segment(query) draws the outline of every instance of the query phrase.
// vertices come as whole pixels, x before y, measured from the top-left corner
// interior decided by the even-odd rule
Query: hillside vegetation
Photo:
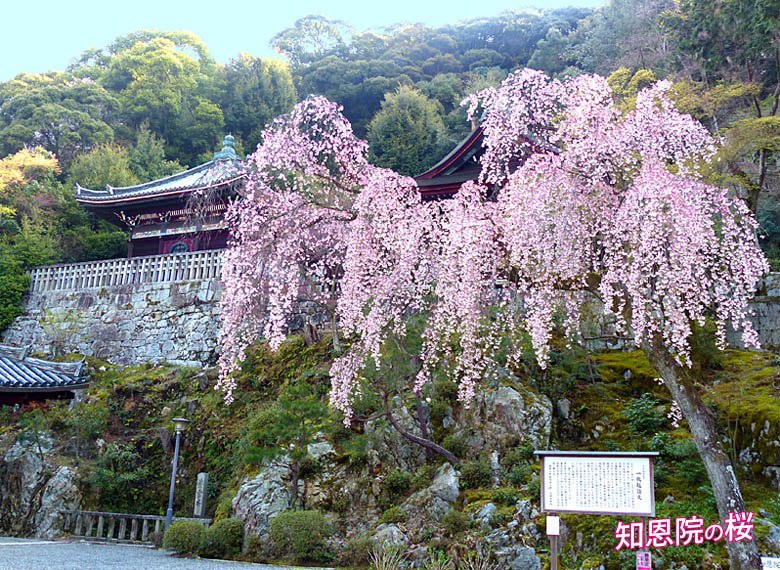
[[[197,472],[209,472],[208,516],[220,519],[233,515],[231,503],[240,485],[270,467],[254,452],[269,445],[267,421],[282,400],[296,399],[294,386],[303,385],[318,399],[326,401],[330,348],[323,343],[307,346],[295,336],[274,354],[260,345],[254,348],[241,374],[235,402],[227,407],[214,389],[214,372],[160,365],[119,368],[100,361],[90,360],[93,381],[84,400],[71,404],[63,402],[22,409],[3,408],[0,438],[4,448],[38,430],[55,436],[53,461],[77,470],[85,509],[164,514],[170,473],[172,417],[182,415],[192,420],[184,435],[175,509],[178,516],[190,516]],[[431,437],[458,455],[461,493],[451,512],[438,523],[418,527],[414,493],[425,488],[442,460],[413,452],[410,464],[398,463],[405,447],[389,427],[358,421],[346,429],[338,415],[321,415],[310,442],[328,442],[336,455],[324,459],[303,453],[299,507],[324,511],[336,530],[321,561],[365,565],[356,550],[383,523],[399,524],[413,542],[454,554],[462,544],[484,544],[519,516],[517,509],[527,499],[535,509],[528,520],[543,532],[544,516],[538,515],[539,468],[528,433],[507,434],[488,421],[476,422],[464,431],[469,412],[455,399],[454,384],[439,379],[427,392]],[[578,351],[556,350],[549,370],[511,370],[487,390],[510,387],[531,400],[549,397],[554,417],[549,447],[565,449],[654,450],[661,453],[655,464],[657,518],[699,515],[707,521],[718,520],[714,502],[701,499],[711,495],[706,474],[684,421],[677,426],[669,419],[670,399],[641,352],[604,352],[589,356]],[[763,550],[771,552],[772,544],[763,542],[771,520],[780,524],[780,498],[764,468],[780,461],[780,450],[773,443],[779,436],[780,404],[774,396],[780,383],[780,355],[728,351],[703,370],[706,400],[718,411],[720,426],[738,468],[748,507],[762,520],[755,528]],[[567,568],[623,568],[631,554],[614,552],[613,536],[617,518],[571,515],[563,517],[569,530],[563,561]],[[664,569],[685,563],[691,568],[704,560],[721,565],[725,559],[723,544],[667,548],[662,552]],[[251,542],[249,551],[235,557],[274,561],[285,554]],[[348,498],[343,492],[354,485],[375,494],[369,503]],[[497,507],[488,522],[475,518],[489,502]],[[360,417],[367,417],[375,407],[368,399],[360,407]],[[543,559],[546,546],[541,537],[532,544]],[[417,413],[414,399],[398,404]],[[499,463],[498,472],[491,469],[491,451]],[[385,459],[376,464],[374,453]]]

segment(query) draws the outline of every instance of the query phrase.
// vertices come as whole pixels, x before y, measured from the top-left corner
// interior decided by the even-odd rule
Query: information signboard
[[[535,451],[541,458],[541,503],[543,512],[558,513],[575,513],[638,516],[655,516],[655,509],[652,459],[658,453]]]
[[[762,565],[762,570],[780,570],[780,558],[774,557],[761,557]]]
[[[650,552],[637,552],[636,557],[636,570],[652,570],[651,556]]]

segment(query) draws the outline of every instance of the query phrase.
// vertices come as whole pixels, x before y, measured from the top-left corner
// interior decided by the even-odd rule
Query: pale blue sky
[[[496,15],[502,11],[535,4],[546,9],[573,5],[593,7],[602,4],[604,0],[541,0],[519,3],[508,0],[483,0],[464,2],[401,0],[338,1],[290,0],[257,1],[241,0],[184,1],[176,0],[6,0],[0,13],[0,81],[5,81],[23,71],[36,73],[51,70],[64,70],[71,60],[90,47],[103,47],[119,36],[138,29],[188,29],[203,38],[217,61],[224,63],[242,51],[262,57],[276,55],[268,46],[270,38],[278,32],[292,25],[296,19],[309,14],[318,13],[330,18],[346,20],[358,30],[373,29],[399,22],[419,22],[434,26],[453,23],[463,19]]]

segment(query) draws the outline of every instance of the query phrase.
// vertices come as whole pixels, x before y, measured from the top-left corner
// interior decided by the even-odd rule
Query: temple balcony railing
[[[31,270],[31,293],[74,290],[149,283],[181,282],[216,279],[220,276],[222,250],[204,250],[193,252],[105,260],[37,267]]]

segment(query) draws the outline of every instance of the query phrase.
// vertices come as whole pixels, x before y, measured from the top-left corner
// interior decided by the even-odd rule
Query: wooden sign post
[[[560,534],[560,520],[558,516],[548,515],[546,519],[546,533],[549,537],[551,548],[551,563],[550,570],[558,570],[558,538]]]

